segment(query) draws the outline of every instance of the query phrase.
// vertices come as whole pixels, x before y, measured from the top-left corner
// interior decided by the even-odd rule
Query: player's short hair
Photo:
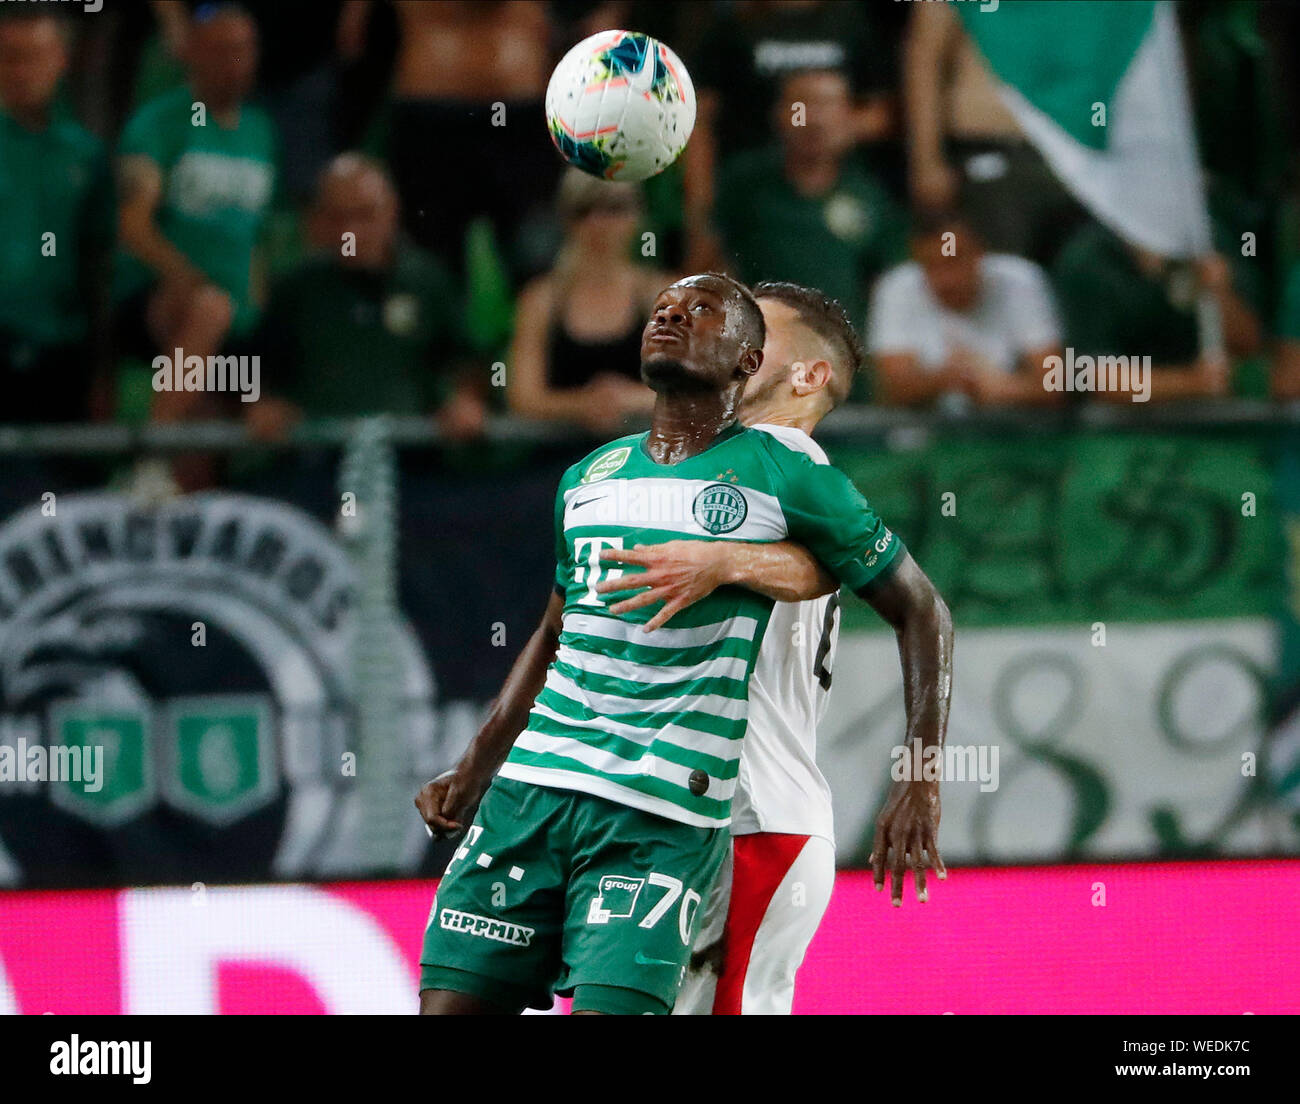
[[[765,281],[754,285],[754,298],[775,300],[793,309],[801,323],[828,343],[833,351],[832,378],[828,388],[833,407],[841,404],[849,395],[855,377],[865,358],[865,352],[858,334],[842,304],[818,289],[785,281]]]
[[[754,294],[747,285],[727,274],[714,271],[698,274],[706,276],[724,283],[734,290],[741,303],[742,315],[741,320],[746,341],[750,342],[750,347],[761,350],[766,340],[766,323]]]

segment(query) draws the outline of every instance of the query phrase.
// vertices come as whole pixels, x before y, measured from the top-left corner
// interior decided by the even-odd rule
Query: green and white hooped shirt
[[[774,602],[741,587],[722,587],[650,634],[643,631],[657,605],[615,617],[607,607],[621,597],[596,594],[595,584],[627,569],[599,561],[600,551],[686,539],[770,542],[788,538],[806,546],[846,587],[862,593],[900,563],[903,546],[842,472],[786,445],[771,433],[732,425],[707,450],[675,464],[657,464],[645,450],[646,433],[625,437],[600,448],[564,473],[556,498],[556,589],[564,597],[563,626],[556,661],[500,774],[535,784],[584,792],[688,824],[709,828],[728,825],[747,722],[748,684]]]

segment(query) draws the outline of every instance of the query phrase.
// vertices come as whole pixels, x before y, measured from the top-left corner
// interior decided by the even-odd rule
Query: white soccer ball
[[[560,60],[549,81],[544,105],[551,138],[566,162],[592,175],[608,180],[637,181],[649,178],[672,164],[684,149],[693,129],[696,112],[695,94],[689,74],[677,55],[664,44],[640,32],[613,30],[597,33],[577,44]]]

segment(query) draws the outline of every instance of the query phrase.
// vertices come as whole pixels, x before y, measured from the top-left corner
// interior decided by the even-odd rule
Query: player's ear
[[[747,348],[742,355],[738,366],[742,374],[746,376],[753,376],[758,370],[761,365],[763,357],[763,352],[761,348]]]
[[[809,361],[797,361],[792,365],[791,382],[795,394],[803,396],[821,390],[829,384],[833,371],[829,362],[824,359]]]

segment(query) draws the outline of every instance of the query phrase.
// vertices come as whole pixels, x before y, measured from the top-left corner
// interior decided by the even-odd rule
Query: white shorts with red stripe
[[[673,1011],[675,1015],[791,1014],[795,976],[829,902],[835,876],[834,846],[822,837],[771,833],[737,835],[712,889],[688,969]]]

